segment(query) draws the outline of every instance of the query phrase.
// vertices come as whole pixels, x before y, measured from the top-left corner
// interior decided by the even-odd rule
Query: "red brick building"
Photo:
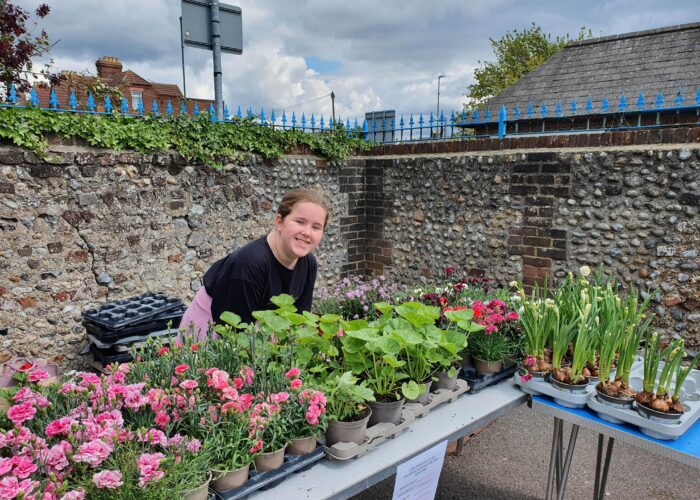
[[[78,108],[83,109],[87,108],[87,98],[88,92],[92,93],[98,110],[104,110],[104,97],[109,93],[112,103],[113,110],[119,110],[121,106],[121,96],[127,99],[130,114],[137,111],[139,102],[142,102],[144,112],[150,113],[155,99],[161,113],[165,112],[169,101],[172,106],[174,114],[179,114],[184,97],[178,85],[172,84],[151,82],[131,70],[124,70],[122,63],[117,57],[104,56],[96,61],[97,76],[88,76],[69,71],[61,72],[62,81],[60,85],[53,87],[59,103],[59,108],[70,108],[70,91],[74,90],[78,104]],[[196,102],[201,111],[207,111],[213,101],[205,99],[190,99],[186,100],[188,113],[192,114]],[[35,87],[41,107],[49,107],[51,87],[40,88]]]

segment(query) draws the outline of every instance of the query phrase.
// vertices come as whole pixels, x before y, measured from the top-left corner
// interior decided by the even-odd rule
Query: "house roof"
[[[178,85],[174,84],[150,83],[155,92],[162,96],[173,97],[179,98],[183,97]]]
[[[570,43],[537,68],[487,103],[485,108],[491,110],[491,119],[496,122],[502,104],[506,106],[508,116],[512,118],[515,105],[518,105],[522,117],[526,116],[528,103],[532,103],[538,117],[543,101],[547,105],[550,116],[554,116],[557,100],[561,101],[564,117],[586,114],[586,103],[589,96],[592,100],[594,112],[600,111],[603,98],[607,97],[611,110],[617,110],[621,95],[625,96],[628,106],[635,110],[639,94],[643,91],[646,107],[653,107],[658,93],[662,92],[664,96],[664,106],[671,107],[679,91],[683,94],[685,106],[695,104],[696,94],[700,88],[700,23],[688,24],[610,36]],[[577,110],[570,112],[572,98],[576,100]]]

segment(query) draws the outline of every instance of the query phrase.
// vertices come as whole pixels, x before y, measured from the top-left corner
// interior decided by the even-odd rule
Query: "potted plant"
[[[207,450],[203,449],[199,440],[186,438],[179,445],[175,446],[169,443],[168,455],[169,455],[166,475],[169,483],[173,484],[173,491],[177,492],[183,500],[206,500],[208,496],[208,489],[211,478],[210,467],[211,462]]]
[[[432,352],[431,356],[437,368],[435,375],[437,379],[433,385],[434,390],[443,389],[454,390],[461,363],[462,354],[467,352],[468,341],[471,335],[485,328],[473,321],[474,311],[466,307],[457,307],[444,310],[444,316],[448,321],[446,330],[442,330],[442,334],[438,349]]]
[[[542,289],[536,284],[530,296],[526,295],[521,285],[517,282],[512,282],[511,285],[517,287],[517,296],[523,304],[519,312],[524,334],[524,355],[521,365],[521,371],[530,375],[541,378],[552,369],[551,354],[546,352],[545,348],[548,344],[556,320],[556,316],[553,307],[556,303],[551,299],[547,297],[547,288]]]
[[[359,445],[364,443],[368,423],[372,410],[365,404],[375,399],[372,390],[368,388],[365,381],[360,382],[349,370],[341,374],[333,373],[325,380],[321,387],[326,397],[326,411],[329,420],[326,435],[326,445],[331,446],[340,442],[354,443]]]
[[[318,434],[326,429],[328,418],[326,408],[327,400],[324,393],[309,387],[304,387],[300,375],[300,371],[296,368],[292,368],[286,374],[290,384],[290,397],[283,409],[284,418],[287,422],[287,433],[290,440],[286,453],[293,455],[305,455],[314,451],[316,447]]]
[[[583,309],[580,313],[578,324],[578,331],[574,346],[574,354],[570,367],[559,368],[552,371],[550,380],[553,386],[558,389],[574,393],[584,393],[589,382],[588,378],[583,373],[591,352],[595,348],[596,336],[593,332],[593,325],[595,315],[591,312],[593,308],[592,304],[586,302]],[[562,336],[566,338],[566,334],[561,333],[562,331],[566,332],[567,328],[572,328],[572,325],[560,325],[559,329],[555,331],[554,337]],[[559,346],[556,353],[553,352],[553,363],[560,361],[556,359],[560,351],[565,352],[565,348]]]
[[[575,319],[569,320],[563,316],[556,302],[551,308],[554,319],[552,323],[551,340],[551,347],[552,356],[551,360],[552,368],[552,376],[554,380],[558,380],[564,382],[568,377],[566,369],[562,368],[562,362],[571,342],[576,334],[575,325]],[[591,336],[590,330],[587,330],[583,335]],[[583,365],[588,361],[588,353]],[[582,330],[579,328],[579,335],[582,335]],[[592,309],[589,306],[588,310]]]
[[[510,340],[500,332],[488,333],[484,331],[471,336],[469,344],[469,349],[475,367],[480,376],[496,373],[500,372],[503,366],[503,360],[507,358],[511,352],[511,347]]]
[[[249,437],[249,416],[236,413],[227,414],[223,413],[217,423],[213,425],[205,443],[205,449],[209,454],[212,467],[212,488],[218,491],[223,491],[242,486],[248,479],[250,465],[255,457],[249,452],[254,443]]]
[[[283,417],[282,411],[282,405],[287,401],[289,393],[272,393],[265,400],[253,406],[250,416],[250,436],[254,441],[254,446],[250,449],[252,453],[258,453],[254,461],[256,471],[263,472],[277,469],[282,466],[286,447],[289,441],[286,430],[286,421]]]
[[[680,399],[681,389],[687,377],[700,358],[699,353],[686,368],[682,366],[682,360],[685,355],[683,338],[675,340],[664,349],[659,348],[660,340],[658,335],[655,331],[647,340],[644,353],[644,368],[643,391],[636,393],[637,409],[638,413],[647,418],[656,418],[670,422],[679,419],[684,412],[684,407]],[[675,378],[675,384],[673,394],[669,391]],[[665,362],[659,374],[660,363],[665,358]],[[658,373],[658,384],[655,391],[654,389]]]

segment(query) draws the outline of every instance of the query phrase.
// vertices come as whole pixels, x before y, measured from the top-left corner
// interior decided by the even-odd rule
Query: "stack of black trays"
[[[148,292],[141,295],[105,304],[97,308],[82,312],[83,322],[90,340],[90,348],[95,360],[105,366],[114,362],[128,362],[132,360],[130,349],[134,344],[139,345],[151,337],[163,337],[168,338],[169,324],[172,332],[176,332],[185,309],[180,299],[169,297],[165,294]]]

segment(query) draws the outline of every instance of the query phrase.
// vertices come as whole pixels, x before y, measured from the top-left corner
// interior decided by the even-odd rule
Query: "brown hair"
[[[283,219],[290,214],[294,207],[297,203],[308,202],[319,205],[325,210],[326,214],[324,223],[324,227],[328,224],[329,220],[330,212],[329,208],[325,200],[318,192],[307,189],[296,189],[287,193],[283,198],[277,209],[277,213]]]

